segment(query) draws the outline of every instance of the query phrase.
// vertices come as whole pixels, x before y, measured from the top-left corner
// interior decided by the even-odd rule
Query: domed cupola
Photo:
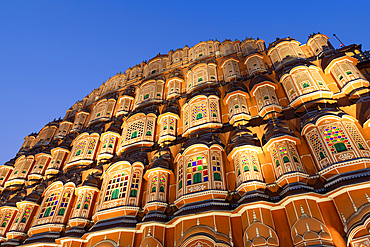
[[[277,119],[270,119],[268,124],[265,126],[263,138],[263,148],[271,154],[272,163],[275,171],[276,183],[282,187],[287,183],[302,182],[306,182],[308,175],[299,155],[296,145],[301,143],[299,138],[297,138],[289,128],[287,124],[283,122],[280,118]]]
[[[234,125],[234,126],[242,124],[243,125],[247,123],[251,118],[248,107],[247,102],[247,98],[249,98],[247,89],[242,82],[233,82],[228,84],[225,94],[224,100],[224,104],[227,105],[228,109],[229,120],[230,124]]]
[[[275,118],[281,115],[282,107],[279,102],[278,98],[276,94],[276,91],[278,87],[274,81],[265,75],[261,75],[251,79],[249,85],[249,90],[251,94],[255,97],[257,104],[259,114],[262,118],[267,119],[273,117]]]
[[[230,162],[234,164],[237,192],[243,193],[261,188],[265,188],[265,185],[258,157],[258,154],[263,152],[262,151],[259,140],[247,127],[243,125],[239,125],[237,130],[236,130],[231,133],[231,137],[229,141],[228,151],[229,153],[227,157]]]
[[[176,139],[178,122],[180,118],[179,117],[179,109],[178,102],[175,100],[171,100],[173,101],[169,101],[162,112],[159,116],[157,120],[158,125],[160,129],[159,130],[159,138],[158,142],[160,145],[163,143],[165,144],[173,141]]]
[[[147,180],[147,186],[146,201],[144,209],[145,211],[150,212],[144,217],[144,221],[155,220],[155,221],[159,220],[162,221],[166,218],[164,212],[168,205],[169,183],[170,177],[174,175],[171,168],[172,166],[171,156],[172,157],[170,149],[168,147],[164,147],[159,149],[153,156],[152,161],[149,165],[147,170],[144,175],[144,179]],[[162,217],[157,217],[159,213]]]

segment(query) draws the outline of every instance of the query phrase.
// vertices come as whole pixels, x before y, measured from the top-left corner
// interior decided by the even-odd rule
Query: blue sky
[[[129,67],[153,57],[159,53],[166,53],[171,49],[182,48],[186,45],[192,46],[203,40],[216,39],[222,42],[225,38],[242,40],[246,37],[259,37],[265,40],[267,45],[278,37],[290,36],[305,44],[308,35],[313,32],[320,32],[328,35],[333,45],[339,48],[339,44],[332,36],[334,32],[346,45],[354,43],[363,44],[363,50],[370,50],[370,34],[368,25],[370,21],[370,1],[225,1],[60,1],[56,0],[50,1],[0,1],[0,90],[2,94],[0,98],[1,113],[0,118],[0,164],[4,163],[15,156],[23,142],[23,138],[32,132],[37,132],[46,124],[55,118],[64,117],[66,110],[119,71],[124,71]]]

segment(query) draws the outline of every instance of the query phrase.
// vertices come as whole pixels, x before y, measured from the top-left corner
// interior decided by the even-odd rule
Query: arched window
[[[92,194],[91,193],[87,193],[85,197],[84,207],[82,208],[87,209],[88,209],[91,203],[92,198]]]
[[[212,162],[214,178],[215,181],[222,181],[221,176],[222,178],[221,171],[222,173],[221,168],[221,164],[219,155],[215,154],[213,154],[212,157]]]
[[[60,206],[58,211],[58,215],[62,216],[64,215],[69,203],[71,195],[71,191],[68,191],[64,193],[60,201]]]
[[[346,135],[346,134],[340,126],[336,125],[332,125],[330,126],[326,126],[326,127],[323,131],[323,135],[327,145],[328,145],[329,149],[332,153],[337,153],[349,150],[353,149],[352,148],[351,144]]]
[[[191,70],[187,73],[187,80],[186,78],[187,84],[187,92],[192,92],[193,88],[200,84],[209,83],[215,82],[217,78],[216,65],[211,63],[209,64],[203,64],[203,63],[196,66]]]
[[[139,106],[140,104],[148,102],[152,100],[162,100],[163,96],[163,92],[164,82],[163,80],[157,80],[159,81],[153,80],[152,80],[145,82],[138,90],[136,96],[135,103],[135,107]]]
[[[203,125],[202,128],[208,128],[209,125],[218,126],[221,120],[219,105],[219,100],[217,96],[210,95],[207,99],[207,96],[197,96],[191,99],[188,103],[184,104],[183,109],[183,117],[185,131],[183,135],[187,135],[189,131],[187,130],[193,131],[195,126]]]
[[[130,197],[137,197],[138,190],[139,186],[140,178],[140,173],[139,171],[135,171],[133,174],[132,178],[132,182],[131,187]]]
[[[187,166],[187,185],[195,184],[198,183],[203,182],[207,182],[209,178],[208,175],[208,170],[206,157],[204,156],[198,155],[200,156],[194,156],[193,158],[189,159]]]
[[[157,191],[158,177],[159,176],[154,176],[152,180],[151,189],[151,191],[152,193]]]
[[[120,198],[125,198],[127,193],[127,187],[129,179],[129,177],[128,173],[124,172],[121,173],[116,175],[109,180],[105,194],[104,201],[114,200]]]
[[[139,144],[143,141],[149,142],[153,142],[155,133],[154,124],[156,120],[156,115],[150,113],[146,115],[142,113],[138,113],[129,118],[126,122],[124,122],[122,127],[123,129],[122,135],[120,140],[120,144],[117,152],[120,153],[129,145],[135,143]]]
[[[10,220],[12,216],[12,214],[10,213],[6,213],[1,224],[1,227],[5,227],[9,224],[8,223]]]
[[[159,192],[165,192],[165,187],[166,179],[164,175],[161,175],[159,181]]]
[[[48,196],[44,204],[40,214],[39,213],[39,218],[43,218],[51,216],[53,216],[57,207],[60,197],[60,192],[54,192],[56,193],[51,193],[50,196]]]
[[[166,83],[168,88],[167,95],[167,99],[168,99],[175,96],[180,94],[181,92],[181,88],[182,80],[175,78],[171,78],[173,79],[168,79],[170,80]]]
[[[97,143],[99,139],[99,135],[95,133],[94,133],[90,135],[86,133],[79,135],[72,143],[73,147],[69,159],[68,163],[76,162],[80,160],[92,160],[94,157],[97,145]],[[65,165],[68,166],[69,164]]]

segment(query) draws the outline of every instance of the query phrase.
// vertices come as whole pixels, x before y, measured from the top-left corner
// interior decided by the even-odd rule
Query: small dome
[[[99,179],[97,179],[92,175],[90,174],[84,181],[82,185],[83,186],[87,186],[95,188],[100,188],[100,184],[98,180]]]
[[[319,235],[321,239],[331,241],[332,239],[329,233],[328,233],[323,230],[319,233]]]
[[[296,245],[302,242],[303,241],[303,237],[301,235],[297,234],[294,238],[293,240],[293,244]]]
[[[274,42],[270,43],[267,49],[268,50],[269,50],[277,45],[282,42],[287,41],[295,41],[296,39],[288,37],[289,38],[276,38],[276,40]]]
[[[173,113],[177,115],[179,115],[179,110],[178,101],[176,100],[171,100],[166,106],[163,111],[162,114],[169,112]]]
[[[280,119],[278,118],[273,121],[272,119],[269,119],[269,123],[265,126],[264,130],[263,141],[264,144],[268,142],[270,140],[277,137],[286,135],[290,136],[295,137],[292,131],[290,130],[288,125]]]
[[[243,83],[239,81],[234,81],[236,82],[230,82],[227,86],[226,90],[225,91],[225,95],[229,95],[227,94],[237,91],[248,92],[247,89]]]
[[[233,131],[230,136],[231,136],[229,143],[229,147],[231,151],[232,150],[237,147],[247,145],[260,146],[258,138],[255,136],[253,134],[247,127],[243,125],[239,125],[239,127],[238,129]]]
[[[249,84],[248,85],[249,90],[252,91],[254,87],[263,82],[267,81],[275,84],[275,82],[271,79],[265,75],[260,75],[256,77],[254,77],[251,79]]]
[[[253,245],[256,246],[261,246],[266,245],[266,241],[263,237],[259,236],[256,236],[253,240]]]
[[[320,239],[320,236],[315,232],[309,230],[309,231],[306,232],[303,236],[303,240],[306,241],[310,241]]]
[[[267,240],[268,245],[271,246],[269,245],[275,246],[279,246],[279,244],[277,240],[273,237],[269,237]]]

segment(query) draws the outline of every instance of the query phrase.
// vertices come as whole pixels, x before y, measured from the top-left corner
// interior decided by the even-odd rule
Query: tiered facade
[[[209,41],[160,55],[114,76],[68,110],[64,118],[50,122],[39,133],[27,136],[15,158],[0,166],[1,199],[0,204],[0,246],[126,247],[167,246],[200,247],[227,246],[370,246],[370,148],[370,105],[369,88],[370,62],[359,46],[355,45],[334,49],[327,36],[319,33],[311,35],[305,45],[292,38],[277,39],[267,47],[262,39],[247,38],[243,41]]]

